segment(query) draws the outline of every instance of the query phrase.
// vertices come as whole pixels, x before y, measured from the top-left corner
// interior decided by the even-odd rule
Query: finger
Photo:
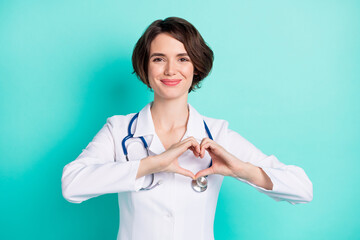
[[[200,156],[201,148],[200,150],[200,146],[199,143],[196,147],[196,150],[198,154],[198,156]]]
[[[201,146],[201,153],[203,157],[205,154],[205,150],[210,151],[214,150],[213,149],[212,144],[213,146],[212,142],[207,142]]]
[[[208,143],[212,141],[210,138],[206,137],[207,138],[203,138],[200,144],[200,154],[202,158],[204,157],[205,153],[205,148],[203,146]]]
[[[213,169],[211,166],[210,168],[204,169],[200,171],[197,173],[196,172],[195,179],[196,179],[203,176],[212,175],[210,174],[215,174]]]
[[[210,138],[206,137],[204,138],[203,138],[200,144],[200,145],[203,144],[203,143],[209,141],[207,140],[212,140]]]
[[[193,152],[196,157],[200,157],[200,145],[195,145],[197,146],[191,146],[190,148]]]
[[[196,157],[198,157],[199,156],[197,152],[194,147],[195,146],[190,146],[189,149],[193,152]]]
[[[178,146],[183,146],[189,144],[191,142],[195,141],[196,142],[195,138],[193,137],[189,137],[175,144]]]
[[[188,141],[184,143],[184,147],[187,148],[183,151],[187,151],[185,150],[190,149],[195,153],[193,154],[200,155],[200,144],[194,139],[196,138],[190,137],[192,138]]]
[[[183,145],[185,144],[186,145],[192,142],[196,142],[197,143],[196,139],[193,137],[189,137],[180,142],[182,146]]]
[[[206,143],[202,146],[201,147],[201,148],[204,152],[205,148],[206,150],[215,154],[217,154],[217,155],[222,153],[224,149],[218,144],[214,141],[210,140],[210,141]]]
[[[194,146],[192,145],[191,145],[187,147],[187,149],[193,151],[193,152],[196,156],[196,151]],[[187,145],[188,145],[188,144],[187,143]]]
[[[197,142],[195,138],[192,136],[190,137],[189,137],[183,140],[183,142],[186,142],[193,141]]]
[[[176,171],[176,173],[186,176],[191,177],[189,178],[195,179],[195,175],[190,171],[181,167],[178,167]]]
[[[179,156],[183,154],[183,153],[189,149],[193,152],[195,156],[199,156],[201,151],[195,150],[200,148],[199,143],[192,137],[188,137],[190,138],[185,139],[182,141],[174,145],[172,145],[174,150],[176,151],[177,156]]]

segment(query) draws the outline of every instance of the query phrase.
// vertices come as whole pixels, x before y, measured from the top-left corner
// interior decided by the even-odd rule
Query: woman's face
[[[167,99],[169,100],[183,97],[188,94],[188,91],[192,83],[194,72],[194,67],[192,62],[185,49],[184,45],[169,34],[161,33],[151,42],[148,69],[148,77],[150,85],[153,90],[157,98]]]

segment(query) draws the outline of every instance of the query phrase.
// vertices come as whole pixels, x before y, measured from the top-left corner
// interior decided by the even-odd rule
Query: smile
[[[181,79],[162,79],[161,82],[168,86],[174,86],[178,85],[181,81]]]

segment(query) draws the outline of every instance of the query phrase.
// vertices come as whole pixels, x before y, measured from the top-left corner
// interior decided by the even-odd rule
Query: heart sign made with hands
[[[237,177],[241,176],[242,169],[246,166],[246,163],[240,160],[225,150],[222,146],[218,144],[214,141],[209,138],[204,138],[199,145],[194,137],[190,137],[172,145],[172,146],[163,153],[156,156],[158,159],[156,160],[158,168],[156,172],[171,172],[180,174],[196,179],[200,177],[212,174],[219,174],[225,176],[230,176]],[[190,171],[181,167],[178,162],[178,158],[187,150],[191,150],[196,158],[204,158],[205,154],[205,151],[207,151],[212,159],[212,166],[206,169],[201,170],[195,175]]]

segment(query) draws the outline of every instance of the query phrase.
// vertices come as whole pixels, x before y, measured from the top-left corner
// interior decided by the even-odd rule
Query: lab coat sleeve
[[[106,123],[89,144],[75,160],[64,167],[62,177],[62,191],[64,198],[70,202],[76,203],[80,203],[90,198],[96,197],[103,194],[130,191],[139,191],[143,183],[145,177],[143,177],[136,179],[137,173],[141,159],[129,161],[130,162],[115,162],[115,147],[113,134],[114,132],[111,118],[108,118]]]
[[[313,187],[311,182],[302,168],[292,165],[286,165],[282,163],[273,155],[268,156],[263,153],[238,133],[227,128],[228,123],[226,122],[227,141],[228,151],[244,162],[248,162],[263,169],[263,170],[270,178],[273,184],[273,189],[269,190],[265,189],[240,178],[237,179],[254,187],[259,191],[278,201],[286,201],[292,204],[302,203],[306,203],[311,201],[313,197]]]

